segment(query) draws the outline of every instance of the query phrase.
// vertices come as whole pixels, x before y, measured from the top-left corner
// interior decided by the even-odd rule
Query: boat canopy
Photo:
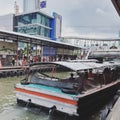
[[[34,66],[39,67],[43,65],[46,66],[44,65],[54,66],[58,66],[58,65],[62,67],[67,68],[73,71],[79,71],[91,69],[95,69],[99,68],[100,69],[101,68],[110,67],[114,66],[112,67],[120,65],[120,63],[114,63],[106,62],[102,63],[90,62],[72,62],[68,61],[70,62],[66,61],[57,61],[55,62],[48,62],[40,63],[36,63],[31,66]]]
[[[74,60],[67,60],[70,62],[100,62],[96,59],[86,59],[84,60],[78,59]]]
[[[54,63],[68,68],[74,71],[80,71],[90,69],[92,69],[104,67],[104,65],[99,63],[89,62],[54,62]]]

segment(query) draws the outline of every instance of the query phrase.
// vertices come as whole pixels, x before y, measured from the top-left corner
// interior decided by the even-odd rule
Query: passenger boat
[[[22,103],[21,102],[33,104],[47,108],[51,111],[56,111],[64,113],[73,116],[83,116],[90,113],[102,105],[107,101],[111,99],[119,88],[120,83],[118,71],[119,71],[119,63],[112,62],[110,63],[107,62],[105,63],[88,62],[84,62],[78,61],[80,62],[70,61],[56,61],[58,62],[53,62],[35,63],[30,65],[29,69],[29,73],[24,80],[21,81],[21,83],[15,85],[15,89],[17,100],[18,103]],[[34,68],[35,72],[31,72]]]

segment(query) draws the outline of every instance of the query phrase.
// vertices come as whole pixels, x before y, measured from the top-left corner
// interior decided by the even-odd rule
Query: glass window
[[[36,18],[36,14],[35,13],[31,13],[33,14],[24,15],[16,17],[16,19],[18,23],[18,25],[22,25],[29,24],[36,23],[37,19]]]
[[[30,19],[31,19],[31,23],[36,23],[37,21],[37,19],[36,14],[32,13],[34,14],[31,14]]]
[[[50,27],[50,22],[48,18],[46,18],[45,21],[45,26]]]
[[[39,14],[37,14],[37,23],[41,24],[42,22],[42,16]]]
[[[30,20],[31,22],[30,17],[29,15],[24,15],[22,18],[22,23],[26,24],[30,24]]]
[[[41,36],[44,36],[44,31],[45,31],[43,27],[41,27]]]
[[[17,32],[29,34],[34,35],[39,35],[47,37],[50,37],[50,32],[51,30],[47,28],[45,28],[47,27],[50,27],[51,20],[50,18],[46,16],[36,12],[36,13],[27,14],[18,16],[17,15],[15,19],[16,19],[15,27],[16,26],[17,26],[16,29]],[[43,26],[41,26],[42,23]],[[34,24],[37,23],[39,24]],[[45,26],[47,26],[45,27],[44,26]]]
[[[50,35],[50,30],[46,28],[45,27],[44,35],[45,37],[49,37]]]
[[[18,28],[18,32],[23,33],[31,34],[36,35],[37,33],[37,26],[26,26],[24,27],[20,27]]]
[[[42,25],[45,25],[45,18],[46,17],[42,16]]]
[[[41,35],[41,27],[39,25],[37,28],[37,34],[40,35]]]

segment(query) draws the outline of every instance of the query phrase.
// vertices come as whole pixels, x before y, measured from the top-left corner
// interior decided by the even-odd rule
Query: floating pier
[[[120,96],[111,110],[109,114],[106,119],[107,120],[120,120]]]
[[[9,67],[4,67],[0,68],[0,78],[8,77],[19,76],[24,75],[28,72],[27,71],[28,66],[23,67],[21,66],[13,66]],[[32,69],[32,71],[33,71],[33,70]]]

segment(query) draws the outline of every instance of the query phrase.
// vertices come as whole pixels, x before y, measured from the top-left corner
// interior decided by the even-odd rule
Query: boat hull
[[[93,91],[90,91],[92,92],[85,95],[82,96],[84,97],[79,97],[78,104],[78,108],[77,112],[79,115],[80,116],[85,116],[87,113],[88,115],[91,114],[93,112],[94,112],[101,107],[109,102],[113,97],[116,93],[120,86],[120,82],[118,81],[111,83],[107,85],[104,85],[104,86],[97,89]]]
[[[60,112],[74,116],[81,116],[81,117],[87,114],[90,114],[98,108],[103,105],[111,99],[115,94],[118,89],[119,89],[120,81],[115,81],[117,82],[113,82],[107,85],[101,86],[103,87],[99,86],[98,87],[90,91],[88,91],[83,94],[75,95],[77,94],[69,94],[62,92],[62,90],[58,88],[49,87],[47,86],[38,85],[35,88],[33,84],[32,87],[29,84],[25,85],[18,84],[15,88],[17,99],[20,101],[24,101],[24,102],[33,104],[45,107],[49,109],[55,107],[55,110],[60,111]],[[39,86],[39,89],[38,87]]]
[[[31,103],[37,105],[45,107],[49,109],[53,108],[55,105],[56,110],[67,114],[72,115],[78,116],[77,111],[77,102],[74,97],[74,95],[70,95],[62,93],[59,89],[55,89],[58,91],[56,93],[54,88],[54,91],[51,91],[47,89],[47,90],[44,89],[39,89],[26,87],[29,85],[19,85],[15,87],[16,95],[16,96],[19,101],[23,101],[27,103]],[[48,87],[47,85],[43,87]]]

